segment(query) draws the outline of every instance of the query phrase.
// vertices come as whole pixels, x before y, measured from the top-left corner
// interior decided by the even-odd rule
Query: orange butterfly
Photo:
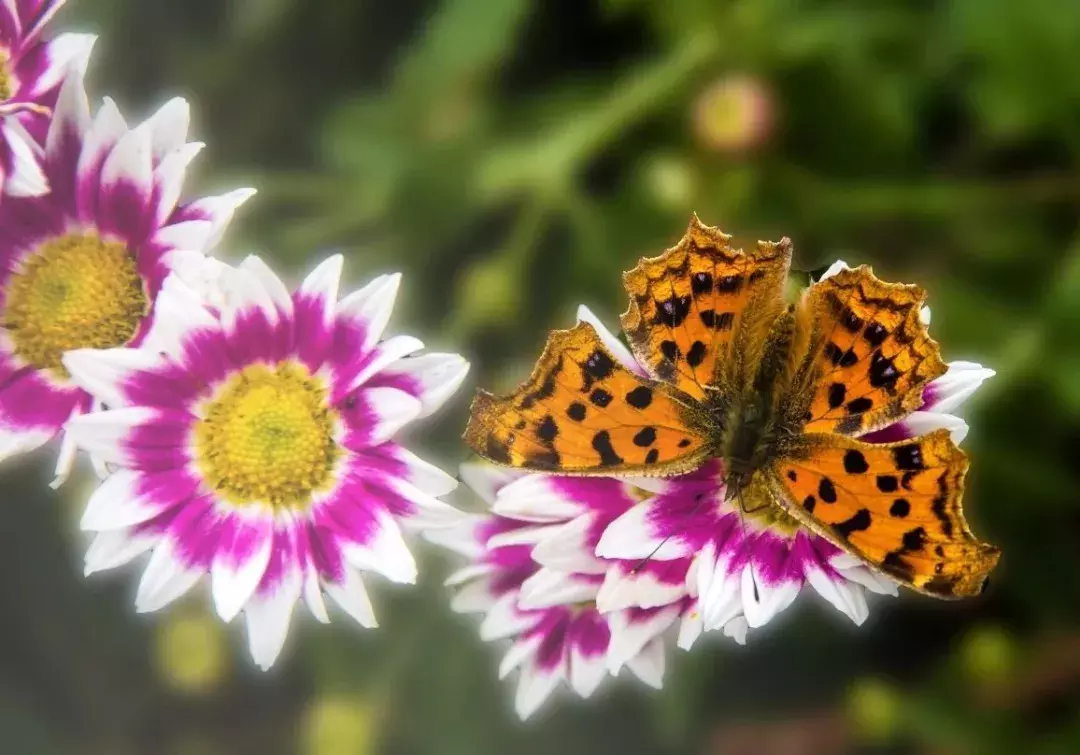
[[[749,253],[731,247],[729,236],[693,217],[684,239],[659,257],[644,259],[623,277],[631,302],[621,322],[636,359],[651,373],[651,379],[634,374],[619,362],[588,323],[553,333],[530,378],[508,397],[478,392],[464,438],[477,453],[497,464],[559,474],[672,476],[692,471],[713,457],[722,460],[727,500],[738,499],[745,512],[763,509],[789,517],[883,573],[920,592],[948,598],[977,594],[999,558],[999,549],[975,539],[962,515],[961,500],[968,461],[944,429],[898,443],[869,444],[855,437],[886,427],[920,408],[924,387],[947,370],[919,315],[926,293],[917,286],[881,282],[867,266],[843,270],[810,286],[793,305],[784,300],[792,242],[761,242]]]

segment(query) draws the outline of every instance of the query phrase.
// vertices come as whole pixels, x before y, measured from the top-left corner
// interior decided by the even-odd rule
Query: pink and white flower
[[[380,276],[361,289],[338,300],[341,256],[324,261],[293,294],[259,258],[253,256],[221,276],[221,308],[210,306],[175,274],[164,282],[143,347],[69,351],[63,361],[76,383],[109,409],[69,420],[66,430],[82,448],[104,459],[115,470],[90,497],[81,523],[84,529],[97,533],[86,557],[86,573],[119,566],[152,550],[136,596],[137,611],[160,610],[209,574],[216,611],[225,622],[244,612],[252,657],[261,668],[271,667],[283,647],[294,606],[301,597],[317,620],[328,621],[323,592],[365,628],[377,625],[361,573],[374,572],[396,583],[413,583],[418,571],[401,527],[444,527],[459,522],[459,512],[437,498],[455,488],[456,480],[391,440],[403,426],[434,411],[463,381],[469,365],[456,354],[417,354],[424,346],[412,336],[384,337],[401,276]]]
[[[50,191],[39,197],[10,197],[0,205],[0,322],[0,459],[38,447],[58,434],[67,418],[94,410],[93,397],[71,380],[61,359],[71,349],[137,346],[144,340],[155,318],[153,304],[169,271],[198,259],[216,243],[236,208],[253,193],[249,189],[181,204],[180,200],[186,169],[203,145],[187,142],[189,115],[187,102],[175,98],[142,124],[129,128],[113,101],[107,100],[92,118],[80,71],[74,68],[64,81],[45,141],[43,169]],[[74,457],[74,445],[64,440],[57,469],[57,482],[64,480]],[[18,0],[19,9],[35,4]]]
[[[0,193],[16,196],[38,196],[47,192],[47,182],[41,166],[41,148],[47,132],[50,114],[56,103],[61,84],[68,72],[73,70],[81,74],[86,68],[95,37],[88,34],[65,33],[49,41],[42,38],[44,28],[66,0],[7,0],[0,3]]]
[[[500,679],[519,669],[515,708],[522,720],[533,715],[564,681],[577,696],[589,698],[607,677],[618,674],[624,667],[649,686],[660,688],[665,664],[664,633],[678,621],[690,600],[685,596],[653,609],[629,607],[602,613],[596,605],[604,580],[604,567],[579,537],[557,544],[559,568],[540,563],[535,553],[553,545],[563,525],[492,515],[474,515],[452,528],[429,532],[426,538],[466,556],[471,562],[446,580],[458,590],[451,605],[458,612],[484,614],[479,634],[486,641],[511,640],[499,669]],[[484,465],[464,464],[460,478],[489,504],[497,506],[504,492],[523,481],[544,478],[538,474],[525,477]]]

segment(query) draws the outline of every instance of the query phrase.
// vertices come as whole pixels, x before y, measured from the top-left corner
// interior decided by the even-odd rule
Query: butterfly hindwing
[[[796,519],[885,574],[914,589],[939,597],[954,598],[978,594],[999,557],[999,550],[975,538],[964,519],[961,502],[968,459],[943,429],[918,438],[891,444],[869,444],[834,434],[804,435],[797,449],[775,463],[772,473],[780,504]]]
[[[657,379],[675,384],[682,391],[700,400],[705,394],[706,387],[715,385],[718,366],[724,367],[733,342],[753,310],[771,314],[782,305],[782,293],[792,250],[787,239],[777,243],[760,242],[755,250],[748,253],[730,247],[730,236],[702,223],[694,216],[682,240],[659,257],[642,259],[634,269],[624,274],[624,283],[630,299],[628,310],[622,316],[621,323],[636,357]],[[761,317],[765,330],[770,323],[768,315]]]
[[[920,314],[926,295],[918,286],[883,282],[874,276],[869,266],[843,270],[809,287],[804,300],[812,331],[810,361],[807,365],[805,432],[834,432],[853,436],[879,429],[920,408],[924,386],[947,371],[936,343],[931,339]]]
[[[573,329],[553,332],[530,378],[509,396],[499,397],[480,391],[475,398],[464,440],[480,455],[496,463],[514,467],[573,474],[600,474],[623,473],[670,475],[689,471],[701,463],[709,453],[708,421],[690,399],[668,386],[633,374],[605,348],[591,324],[581,322]]]

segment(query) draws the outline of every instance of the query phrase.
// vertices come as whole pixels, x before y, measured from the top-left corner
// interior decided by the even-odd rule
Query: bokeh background
[[[1080,4],[1073,0],[381,0],[72,0],[57,25],[101,34],[90,74],[95,99],[110,93],[127,110],[146,112],[176,93],[194,101],[197,137],[205,140],[198,190],[253,184],[261,193],[240,215],[230,237],[232,254],[261,251],[298,275],[331,250],[346,252],[352,283],[398,268],[406,275],[395,324],[440,349],[464,351],[475,363],[470,383],[505,389],[525,375],[549,328],[571,324],[576,303],[587,302],[612,323],[624,306],[619,272],[676,241],[693,210],[743,239],[793,237],[800,270],[815,271],[838,256],[930,289],[935,332],[948,358],[976,359],[999,371],[968,408],[973,466],[967,508],[976,531],[1004,549],[988,594],[967,603],[943,603],[911,595],[877,601],[861,629],[807,594],[742,648],[718,639],[672,655],[663,692],[617,682],[592,702],[559,699],[526,727],[513,719],[511,688],[495,679],[496,653],[478,640],[473,623],[450,614],[442,581],[450,564],[429,548],[417,589],[377,591],[381,630],[363,633],[345,620],[327,627],[295,626],[282,663],[265,675],[251,669],[241,630],[216,624],[202,595],[154,617],[133,616],[134,571],[82,580],[78,510],[88,479],[51,493],[49,454],[0,470],[5,499],[0,551],[0,750],[5,755],[668,755],[867,753],[1080,753],[1080,234]],[[462,461],[466,390],[411,442],[450,468]]]

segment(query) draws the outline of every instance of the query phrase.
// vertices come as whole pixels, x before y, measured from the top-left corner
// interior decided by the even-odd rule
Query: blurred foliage
[[[569,325],[575,304],[586,301],[612,322],[623,305],[619,272],[677,240],[692,210],[743,239],[792,237],[801,270],[816,270],[836,258],[872,263],[887,278],[917,281],[930,290],[935,330],[948,358],[973,358],[999,370],[971,408],[969,510],[976,529],[1005,551],[996,582],[981,600],[949,605],[911,596],[877,603],[862,629],[804,599],[742,649],[714,641],[673,659],[662,694],[619,684],[591,703],[566,702],[529,727],[516,725],[493,658],[470,624],[450,616],[433,553],[422,585],[409,592],[381,591],[381,631],[362,633],[347,622],[294,628],[285,661],[268,676],[248,670],[240,631],[228,631],[229,656],[182,666],[183,656],[225,652],[195,618],[132,616],[133,574],[82,582],[71,516],[43,486],[46,467],[7,471],[8,521],[1,531],[0,730],[6,753],[151,753],[465,755],[615,753],[811,753],[855,749],[935,753],[1080,753],[1080,572],[1077,568],[1080,413],[1080,5],[1074,0],[545,0],[184,0],[72,0],[60,23],[101,33],[92,68],[94,90],[144,111],[178,92],[195,101],[198,137],[206,140],[200,189],[251,183],[261,190],[230,236],[235,254],[258,248],[301,271],[333,249],[349,253],[347,273],[356,283],[390,268],[407,273],[396,326],[473,358],[475,382],[499,389],[521,378],[549,328]],[[464,395],[414,439],[448,466],[459,461]],[[191,694],[209,669],[220,676],[213,687]]]

